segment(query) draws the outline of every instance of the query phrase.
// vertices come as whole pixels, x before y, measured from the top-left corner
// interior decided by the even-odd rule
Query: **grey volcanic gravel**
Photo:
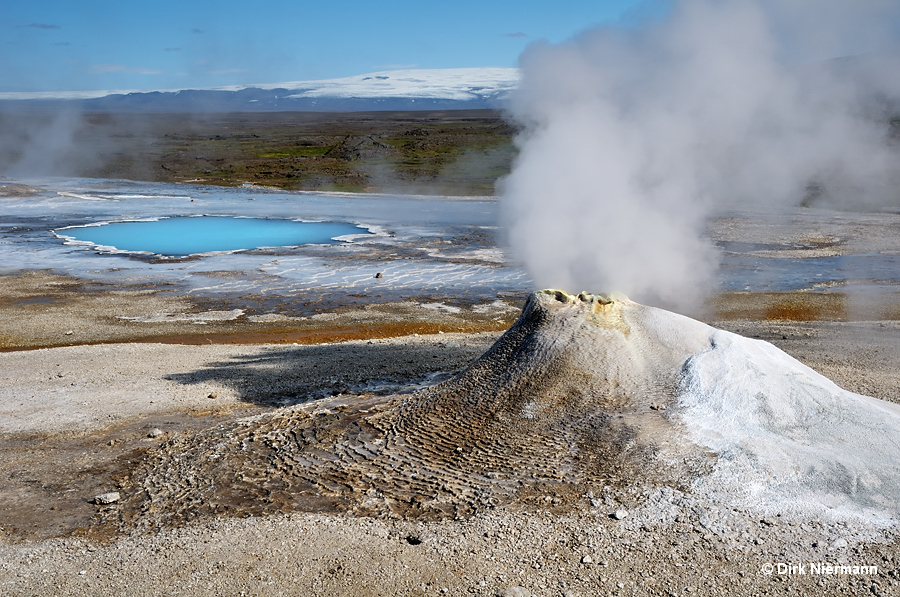
[[[216,519],[151,535],[135,534],[103,547],[75,538],[1,548],[0,585],[5,595],[137,595],[160,594],[205,595],[481,595],[512,594],[509,588],[522,585],[532,595],[749,595],[800,594],[821,595],[898,594],[897,549],[883,544],[830,546],[831,538],[815,525],[791,526],[772,521],[754,521],[752,532],[730,539],[710,532],[687,512],[682,523],[634,527],[612,520],[604,510],[585,510],[576,514],[496,512],[464,520],[421,523],[315,514],[296,514],[244,519]],[[781,575],[763,574],[766,563],[829,562],[879,566],[877,575],[810,575]]]

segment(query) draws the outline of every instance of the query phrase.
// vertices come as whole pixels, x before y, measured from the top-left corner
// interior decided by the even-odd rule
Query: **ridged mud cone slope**
[[[531,295],[518,321],[480,359],[448,382],[409,395],[371,398],[345,397],[316,401],[175,440],[153,453],[124,485],[129,499],[122,511],[125,524],[168,524],[203,515],[318,509],[351,510],[360,514],[426,517],[464,516],[503,504],[560,508],[587,503],[586,495],[602,493],[604,487],[669,486],[721,505],[805,516],[860,518],[886,526],[900,504],[900,467],[894,462],[900,440],[900,407],[844,391],[769,344],[728,333],[680,315],[635,303],[622,296],[543,290]]]

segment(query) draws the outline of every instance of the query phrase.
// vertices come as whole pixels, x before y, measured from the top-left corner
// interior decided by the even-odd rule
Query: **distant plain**
[[[393,192],[453,195],[493,195],[495,180],[509,171],[515,152],[512,141],[516,129],[504,120],[499,112],[488,110],[333,113],[287,112],[183,114],[78,113],[67,120],[64,133],[71,137],[52,151],[55,159],[31,164],[31,174],[238,186],[248,183],[290,190]],[[11,142],[0,145],[0,174],[22,158],[22,146],[37,136],[59,134],[59,115],[35,111],[31,112],[0,112],[0,128]]]

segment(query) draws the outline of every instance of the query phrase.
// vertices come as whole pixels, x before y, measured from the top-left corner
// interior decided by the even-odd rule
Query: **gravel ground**
[[[157,532],[109,533],[91,525],[101,506],[90,503],[95,495],[115,490],[114,479],[156,445],[182,433],[325,395],[392,393],[436,381],[470,362],[492,342],[497,333],[432,335],[320,345],[194,346],[125,343],[0,353],[0,423],[4,431],[0,472],[8,481],[0,492],[0,593],[11,595],[301,595],[663,595],[900,594],[899,555],[894,534],[818,523],[762,519],[726,506],[695,503],[689,495],[635,483],[591,496],[565,511],[555,507],[549,494],[546,508],[514,504],[458,520],[416,521],[304,512],[244,518],[208,518]],[[898,322],[728,322],[721,327],[769,340],[849,389],[897,402]],[[826,564],[851,566],[829,570]]]

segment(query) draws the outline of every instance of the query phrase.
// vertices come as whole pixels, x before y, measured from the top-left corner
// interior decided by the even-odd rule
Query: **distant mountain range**
[[[298,81],[273,84],[232,86],[211,88],[149,91],[31,92],[0,92],[0,109],[75,108],[91,111],[137,112],[349,111],[459,109],[498,108],[519,82],[518,68],[461,68],[457,69],[426,69],[385,71],[350,77],[312,81]]]

